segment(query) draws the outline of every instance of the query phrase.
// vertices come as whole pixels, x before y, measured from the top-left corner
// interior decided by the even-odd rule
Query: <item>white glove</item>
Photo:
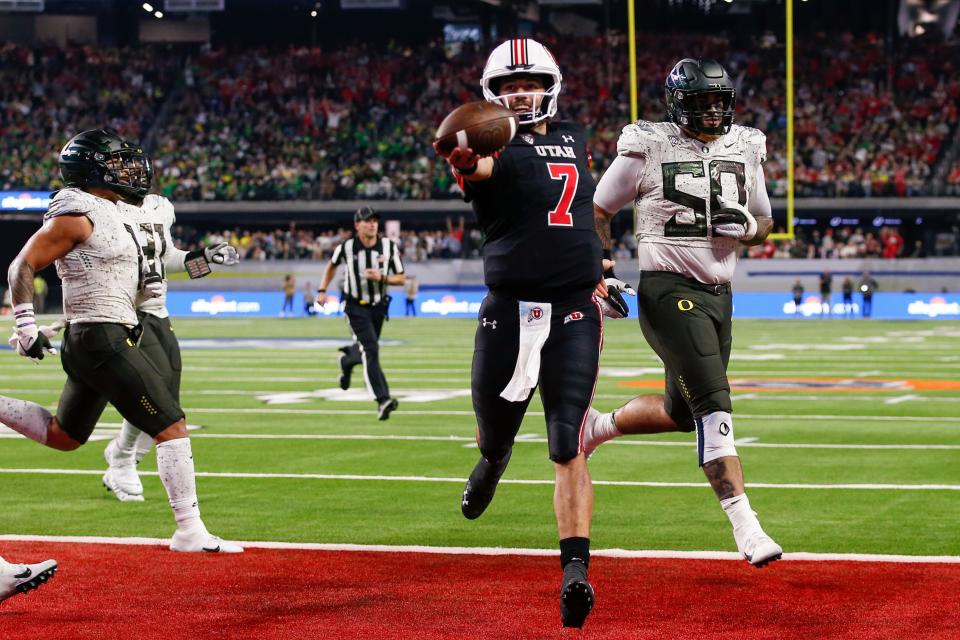
[[[711,224],[714,236],[722,236],[744,241],[751,240],[756,234],[758,226],[755,218],[746,207],[735,201],[730,201],[718,196],[717,199],[721,208],[711,213]]]
[[[151,271],[145,274],[142,287],[138,290],[135,302],[137,306],[149,300],[161,297],[164,292],[164,285],[162,276],[157,271]]]
[[[222,242],[203,248],[204,258],[208,263],[213,263],[226,266],[234,266],[240,263],[239,255],[235,247],[225,242]]]
[[[625,301],[622,296],[622,292],[631,295],[636,296],[636,292],[628,283],[614,277],[604,279],[609,295],[605,298],[597,297],[603,315],[614,319],[619,319],[627,317],[629,309]]]
[[[16,326],[13,333],[7,343],[21,356],[30,358],[36,363],[43,359],[46,353],[56,354],[58,352],[52,346],[47,335],[40,332],[36,324],[32,303],[26,303],[14,306],[14,313],[16,321]]]

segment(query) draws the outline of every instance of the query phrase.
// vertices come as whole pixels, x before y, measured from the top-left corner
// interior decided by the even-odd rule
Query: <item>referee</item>
[[[343,290],[345,309],[352,331],[359,344],[360,358],[363,364],[365,378],[376,397],[379,420],[386,420],[399,403],[390,397],[388,385],[379,361],[379,336],[388,311],[389,297],[386,292],[388,285],[402,285],[406,282],[397,244],[391,239],[379,236],[379,216],[373,208],[364,206],[354,214],[355,233],[354,237],[337,246],[325,270],[315,301],[321,305],[325,302],[327,289],[339,265],[346,265]],[[348,347],[341,359],[341,388],[348,388],[351,368],[358,362],[351,360],[351,351]]]

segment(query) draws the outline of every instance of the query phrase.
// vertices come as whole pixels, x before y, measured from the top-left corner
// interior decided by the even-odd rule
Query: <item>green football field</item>
[[[184,345],[183,404],[192,433],[201,507],[209,529],[222,537],[243,540],[406,545],[555,548],[557,535],[551,507],[553,470],[547,454],[541,405],[535,398],[522,428],[510,467],[489,511],[477,521],[465,521],[458,508],[463,482],[477,460],[469,389],[474,320],[394,319],[385,326],[381,360],[400,407],[387,422],[377,422],[373,400],[365,397],[358,369],[350,393],[338,390],[337,346],[349,335],[343,319],[332,319],[178,320],[174,325]],[[960,556],[960,323],[738,320],[731,366],[737,439],[752,504],[768,532],[788,551]],[[675,433],[622,439],[602,446],[589,462],[596,487],[593,548],[735,551],[728,522],[697,466],[693,434]],[[146,503],[120,504],[102,488],[103,448],[120,423],[119,415],[109,407],[92,441],[72,454],[50,450],[9,432],[0,433],[0,510],[4,534],[168,537],[175,527],[158,476],[145,474]],[[658,392],[653,383],[663,380],[659,362],[642,339],[635,319],[608,323],[595,406],[603,411],[618,407],[637,393]],[[0,353],[0,394],[34,400],[54,409],[64,376],[55,356],[37,366],[7,350]],[[152,453],[141,464],[142,472],[156,471]]]

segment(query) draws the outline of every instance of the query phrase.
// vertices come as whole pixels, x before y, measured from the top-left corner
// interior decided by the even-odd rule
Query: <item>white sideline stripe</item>
[[[558,556],[560,551],[553,549],[508,548],[500,547],[451,547],[416,545],[372,545],[341,543],[302,543],[259,541],[236,541],[244,548],[349,552],[405,553],[498,556],[506,555],[529,556]],[[805,561],[850,561],[863,562],[960,564],[960,556],[922,556],[875,554],[794,552],[784,554],[782,560]],[[597,549],[590,552],[592,556],[616,558],[645,559],[737,560],[742,562],[742,556],[737,552],[712,551]],[[60,536],[17,534],[1,534],[0,541],[19,542],[38,542],[88,544],[106,544],[132,546],[169,546],[169,539],[138,537]]]
[[[262,479],[302,479],[376,481],[462,483],[466,482],[466,478],[340,474],[251,473],[239,472],[196,472],[196,477]],[[748,488],[800,489],[888,490],[947,490],[960,491],[960,485],[936,484],[855,484],[745,483]],[[705,488],[710,487],[709,483],[697,482],[611,481],[593,479],[592,485],[605,486],[671,488]],[[0,469],[0,473],[11,474],[80,475],[103,475],[103,470],[30,468],[18,469]],[[534,485],[554,485],[554,480],[502,479],[499,484]],[[158,472],[140,471],[141,476],[159,476]]]

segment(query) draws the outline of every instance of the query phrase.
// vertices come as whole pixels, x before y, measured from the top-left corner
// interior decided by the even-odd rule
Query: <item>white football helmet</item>
[[[553,117],[557,110],[557,98],[561,90],[562,76],[553,55],[541,44],[529,38],[510,39],[496,47],[490,55],[486,63],[481,82],[483,96],[488,101],[498,103],[509,109],[509,99],[521,95],[530,95],[532,106],[530,112],[517,112],[521,125],[529,125]],[[508,77],[519,74],[544,76],[546,90],[538,104],[532,93],[518,93],[499,95],[499,84]]]

